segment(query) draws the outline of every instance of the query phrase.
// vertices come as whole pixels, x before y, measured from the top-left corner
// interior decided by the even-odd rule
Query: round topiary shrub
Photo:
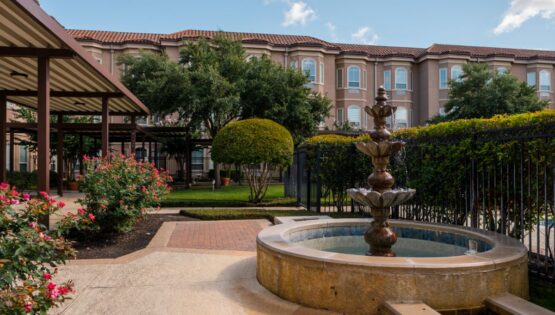
[[[222,163],[240,165],[249,184],[250,190],[250,201],[256,203],[260,202],[265,195],[269,182],[271,171],[278,167],[286,167],[292,163],[294,146],[293,140],[289,131],[281,125],[271,120],[254,118],[250,119],[242,120],[231,123],[222,129],[213,140],[212,151],[212,157],[215,162]]]

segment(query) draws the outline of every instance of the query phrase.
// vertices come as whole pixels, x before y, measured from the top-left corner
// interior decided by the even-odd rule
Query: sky
[[[171,33],[187,29],[194,29],[283,34],[308,35],[332,42],[355,43],[413,47],[427,47],[434,43],[555,50],[555,0],[326,0],[183,0],[40,0],[41,6],[67,28],[156,33]]]

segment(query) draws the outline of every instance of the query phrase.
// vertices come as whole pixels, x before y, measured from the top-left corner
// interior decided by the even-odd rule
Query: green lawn
[[[168,195],[164,197],[162,204],[165,206],[248,206],[248,200],[250,191],[248,186],[229,186],[214,190],[210,187],[196,187],[194,186],[190,189],[178,189],[173,191]],[[296,200],[292,198],[284,198],[284,188],[283,184],[271,184],[261,205],[295,205]]]

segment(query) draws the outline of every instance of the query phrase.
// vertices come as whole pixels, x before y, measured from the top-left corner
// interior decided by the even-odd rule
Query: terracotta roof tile
[[[390,46],[365,45],[359,44],[354,44],[336,43],[335,45],[339,46],[343,52],[355,53],[365,54],[374,57],[397,56],[404,57],[415,58],[425,51],[425,49],[421,48],[400,47]]]
[[[555,51],[503,48],[472,46],[434,44],[428,48],[420,48],[385,46],[338,43],[331,43],[311,36],[253,33],[229,32],[221,32],[225,35],[245,43],[268,44],[278,46],[322,47],[333,50],[340,50],[342,54],[355,54],[373,57],[397,57],[418,58],[428,54],[433,55],[453,54],[475,57],[506,57],[520,59],[555,59]],[[141,43],[160,45],[162,40],[176,41],[199,38],[212,38],[218,31],[194,30],[185,30],[170,34],[161,34],[83,30],[71,29],[67,31],[79,41],[93,41],[106,44]]]
[[[93,30],[80,30],[68,29],[67,31],[78,40],[85,41],[94,41],[102,43],[114,44],[131,43],[143,43],[158,44],[160,43],[160,39],[164,34],[139,33],[125,32],[99,31]]]

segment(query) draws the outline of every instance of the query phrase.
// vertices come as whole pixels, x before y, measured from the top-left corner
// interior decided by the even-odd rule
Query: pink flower
[[[95,216],[91,213],[89,213],[88,216],[91,221],[94,221],[95,220]]]
[[[11,193],[12,196],[18,196],[19,194],[16,190],[12,190]]]
[[[37,222],[32,222],[28,224],[30,225],[29,226],[32,228],[36,228],[38,226]]]
[[[55,198],[50,198],[49,202],[52,204],[56,203],[57,202]]]
[[[41,190],[40,195],[46,199],[50,198],[49,197],[49,194],[46,192],[42,191]]]
[[[83,157],[83,161],[86,161],[90,160],[89,156],[88,155],[84,155]]]
[[[52,290],[56,288],[57,287],[56,283],[52,282],[49,282],[47,285],[48,290]]]
[[[65,204],[63,201],[59,201],[58,204],[59,207],[62,208],[66,205]]]
[[[23,199],[28,200],[30,199],[30,194],[24,193],[26,194],[21,195],[23,196]]]
[[[78,211],[79,214],[82,215],[85,213],[85,210],[81,208],[79,208]]]
[[[65,295],[70,292],[72,292],[72,290],[70,288],[66,287],[59,287],[58,290],[61,295]]]
[[[20,201],[16,199],[11,199],[11,204],[15,204],[16,205],[20,203]]]
[[[48,280],[52,279],[52,275],[48,273],[44,273],[43,275],[43,279]]]
[[[6,190],[9,186],[7,183],[3,182],[1,183],[0,184],[0,189],[2,190]]]
[[[31,302],[27,302],[24,304],[24,308],[26,312],[31,312],[33,307]]]

